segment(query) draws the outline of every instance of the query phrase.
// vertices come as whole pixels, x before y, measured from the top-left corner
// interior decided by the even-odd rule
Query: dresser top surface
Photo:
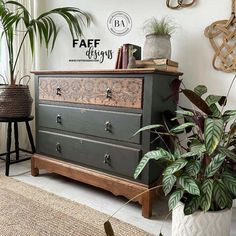
[[[165,74],[176,75],[180,76],[184,74],[180,72],[175,72],[160,70],[153,68],[137,68],[135,69],[119,69],[95,70],[41,70],[31,71],[31,73],[38,75],[62,75],[67,74],[65,75],[71,74],[69,75],[80,74],[150,74],[154,73],[159,74]]]

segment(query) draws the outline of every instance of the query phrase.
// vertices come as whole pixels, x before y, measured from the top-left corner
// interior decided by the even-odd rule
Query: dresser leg
[[[39,175],[39,170],[35,165],[35,161],[34,156],[32,156],[31,161],[31,175],[36,177],[37,176]]]
[[[143,193],[142,200],[142,216],[146,218],[151,218],[152,214],[152,208],[153,194],[152,192],[154,191],[150,191],[148,192],[144,194]]]

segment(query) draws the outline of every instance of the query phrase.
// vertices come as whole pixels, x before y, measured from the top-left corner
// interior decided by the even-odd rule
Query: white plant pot
[[[146,35],[146,39],[144,45],[143,51],[144,57],[145,60],[163,58],[171,58],[171,48],[170,35],[162,35],[148,34],[150,35]]]
[[[191,215],[186,216],[183,211],[184,207],[183,203],[179,203],[172,213],[172,236],[230,236],[230,230],[232,213],[232,209],[228,209],[220,211],[212,212],[208,212],[204,213],[203,211],[198,211]]]

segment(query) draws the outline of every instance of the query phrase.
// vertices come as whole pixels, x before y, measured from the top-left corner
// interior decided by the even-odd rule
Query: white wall
[[[213,50],[208,40],[203,34],[205,27],[217,20],[226,19],[230,18],[231,8],[231,0],[197,0],[198,4],[193,7],[176,11],[167,8],[165,4],[165,0],[118,0],[82,0],[49,0],[51,1],[41,0],[37,2],[39,12],[61,6],[75,6],[91,13],[95,18],[94,25],[84,34],[88,38],[101,38],[102,42],[99,49],[111,49],[116,52],[118,47],[124,43],[128,42],[143,46],[144,40],[144,34],[142,30],[143,21],[153,16],[160,18],[167,15],[173,19],[178,26],[176,32],[172,37],[172,59],[180,62],[180,71],[184,72],[183,80],[187,87],[192,88],[196,85],[201,84],[206,84],[211,92],[221,95],[225,94],[230,84],[233,74],[229,74],[221,72],[215,71],[211,64],[213,56]],[[89,69],[95,68],[98,69],[114,69],[115,59],[102,64],[94,63],[71,63],[67,60],[83,54],[82,50],[78,48],[76,49],[72,48],[72,40],[63,27],[63,32],[60,36],[55,48],[52,54],[46,55],[43,49],[40,50],[36,69],[70,70]],[[118,37],[111,34],[107,28],[107,20],[109,15],[113,12],[119,10],[127,12],[131,17],[133,21],[133,27],[130,33],[125,36]],[[236,103],[236,83],[231,91],[231,105]]]

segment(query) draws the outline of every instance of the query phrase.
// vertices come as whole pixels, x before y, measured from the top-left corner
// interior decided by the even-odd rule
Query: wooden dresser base
[[[142,213],[143,217],[148,218],[152,217],[152,204],[157,191],[146,191],[153,186],[148,186],[127,180],[107,174],[103,173],[83,167],[82,167],[55,159],[40,155],[34,154],[32,157],[31,168],[31,172],[32,176],[39,176],[39,169],[44,169],[50,172],[59,174],[81,182],[100,188],[104,189],[111,192],[115,195],[118,196],[118,195],[126,197],[127,199],[131,199],[135,196],[145,191],[145,193],[133,200],[134,201],[138,201],[142,206]]]

